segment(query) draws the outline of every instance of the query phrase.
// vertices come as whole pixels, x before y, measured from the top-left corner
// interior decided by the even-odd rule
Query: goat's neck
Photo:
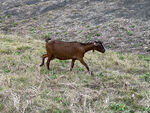
[[[92,50],[94,50],[94,46],[93,43],[89,44],[84,46],[85,52]]]

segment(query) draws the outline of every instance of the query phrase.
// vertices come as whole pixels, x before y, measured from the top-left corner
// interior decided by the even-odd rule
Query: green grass
[[[129,108],[124,104],[118,104],[114,103],[110,105],[111,109],[114,111],[125,111]]]
[[[45,34],[41,37],[46,38],[50,38],[50,36],[54,33],[50,32],[47,34]]]
[[[16,27],[18,24],[18,22],[14,22],[13,25],[13,27]]]
[[[133,31],[129,31],[128,29],[127,33],[129,36],[133,36],[134,35]]]
[[[88,65],[91,71],[93,71],[94,75],[90,75],[87,71],[85,67],[78,61],[76,61],[72,72],[69,71],[72,60],[66,61],[56,59],[50,62],[50,71],[45,67],[47,66],[39,67],[39,65],[41,62],[41,57],[45,52],[45,40],[40,40],[28,38],[21,38],[17,36],[7,35],[0,34],[0,101],[0,112],[5,113],[15,112],[16,113],[24,112],[28,113],[32,112],[47,113],[70,113],[74,112],[81,113],[88,113],[90,110],[96,113],[102,112],[107,113],[116,113],[120,112],[131,113],[136,113],[149,112],[150,100],[150,91],[149,89],[150,85],[149,81],[150,75],[149,76],[150,70],[149,56],[144,55],[136,55],[128,53],[120,53],[108,50],[107,50],[105,54],[102,54],[98,52],[89,52],[85,54],[85,61]]]

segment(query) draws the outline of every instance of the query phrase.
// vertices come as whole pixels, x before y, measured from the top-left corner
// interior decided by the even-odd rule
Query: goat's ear
[[[93,45],[98,46],[98,43],[96,42],[93,43],[95,44]]]

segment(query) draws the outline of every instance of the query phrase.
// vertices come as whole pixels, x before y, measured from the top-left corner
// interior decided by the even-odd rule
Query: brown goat
[[[72,69],[74,66],[74,64],[75,60],[79,60],[86,68],[89,72],[89,68],[88,65],[84,62],[83,58],[85,53],[91,50],[96,50],[103,53],[105,52],[105,50],[101,41],[96,41],[92,43],[88,43],[72,42],[67,42],[55,40],[49,42],[49,40],[50,40],[52,39],[48,39],[44,40],[46,41],[46,48],[47,54],[44,54],[42,57],[42,62],[40,66],[43,66],[44,65],[44,61],[46,57],[48,57],[47,64],[47,68],[49,71],[49,67],[50,61],[54,59],[55,58],[62,60],[65,60],[72,59],[72,61],[70,71],[72,71]]]

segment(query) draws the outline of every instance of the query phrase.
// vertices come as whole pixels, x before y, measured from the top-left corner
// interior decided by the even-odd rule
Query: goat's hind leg
[[[72,71],[72,70],[74,66],[75,59],[72,59],[70,71]]]
[[[52,57],[48,57],[47,64],[47,69],[50,70],[49,65],[51,60],[53,60],[53,58]]]
[[[49,56],[47,54],[43,54],[42,57],[42,63],[39,65],[42,66],[44,65],[45,58]]]

